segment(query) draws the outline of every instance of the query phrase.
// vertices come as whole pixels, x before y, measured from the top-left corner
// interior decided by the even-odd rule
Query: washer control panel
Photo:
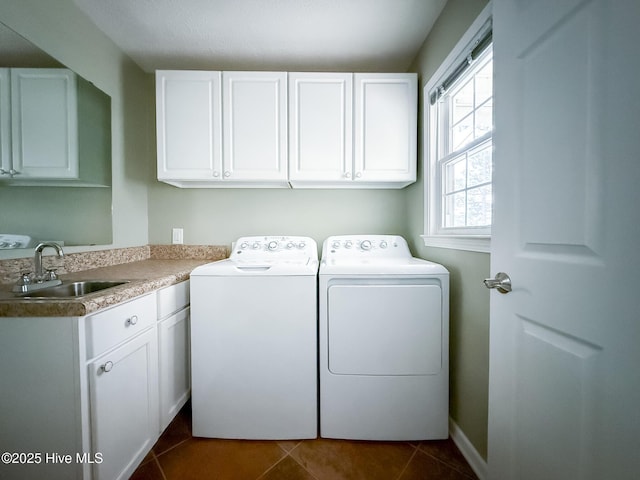
[[[350,235],[346,236],[332,236],[325,240],[323,246],[322,259],[342,259],[371,257],[376,258],[393,258],[411,256],[407,243],[401,236],[393,235]]]
[[[5,234],[0,234],[0,249],[4,250],[9,249],[28,248],[33,246],[33,243],[31,237],[25,235]]]
[[[259,262],[288,261],[306,259],[310,258],[317,260],[318,256],[316,242],[312,239],[308,237],[294,236],[250,236],[248,237],[242,237],[233,244],[230,259],[242,262]]]

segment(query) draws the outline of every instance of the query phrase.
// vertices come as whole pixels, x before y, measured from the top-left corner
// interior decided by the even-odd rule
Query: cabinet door
[[[151,448],[158,437],[159,429],[158,419],[157,346],[156,328],[150,328],[145,332],[89,363],[90,412],[92,428],[92,452],[94,456],[98,453],[102,454],[102,463],[94,463],[94,479],[124,479],[128,478]]]
[[[158,180],[210,180],[221,179],[222,153],[221,100],[221,72],[193,71],[156,71],[156,96],[158,175]]]
[[[160,431],[164,430],[186,402],[190,392],[190,357],[189,334],[189,308],[185,308],[179,312],[161,321],[158,326],[159,350],[159,376],[160,398]]]
[[[290,180],[293,185],[312,185],[316,182],[352,181],[352,103],[353,75],[349,73],[289,73],[289,148]]]
[[[11,69],[11,98],[12,162],[18,178],[78,179],[77,99],[76,78],[74,73],[65,69]]]
[[[223,72],[224,174],[225,181],[261,181],[274,182],[287,185],[287,107],[286,72]]]
[[[10,104],[10,72],[8,68],[0,68],[0,179],[9,177],[12,166],[11,155],[11,138],[10,117],[11,113]]]
[[[400,187],[416,181],[417,129],[417,74],[354,74],[355,88],[355,126],[354,139],[355,147],[354,180],[358,182],[400,182]]]

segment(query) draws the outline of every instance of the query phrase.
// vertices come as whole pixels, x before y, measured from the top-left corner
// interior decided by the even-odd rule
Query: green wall
[[[422,168],[419,172],[419,181],[406,189],[406,198],[408,215],[407,236],[415,255],[444,265],[450,272],[450,415],[481,456],[486,459],[487,443],[489,348],[489,293],[481,281],[489,276],[489,254],[430,247],[425,247],[420,235],[424,234],[424,177]],[[488,2],[483,0],[449,0],[423,45],[410,70],[419,73],[420,120],[419,139],[419,163],[422,167],[424,146],[422,133],[423,101],[422,89]]]
[[[330,235],[362,233],[394,233],[404,235],[407,223],[403,190],[308,190],[286,189],[180,189],[157,182],[150,187],[149,200],[150,243],[170,243],[172,226],[184,228],[184,239],[186,244],[229,244],[241,235],[267,235],[276,234],[309,236],[315,239],[319,248],[323,240]]]

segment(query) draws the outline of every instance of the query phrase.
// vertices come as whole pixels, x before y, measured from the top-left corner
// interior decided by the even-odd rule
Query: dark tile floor
[[[246,441],[196,438],[191,436],[191,411],[188,403],[165,431],[131,478],[135,480],[208,480],[361,480],[468,480],[477,478],[455,445],[451,440],[414,442],[373,442],[321,439],[294,441]]]

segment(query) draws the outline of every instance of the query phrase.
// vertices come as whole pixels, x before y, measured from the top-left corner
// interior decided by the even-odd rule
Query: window
[[[489,51],[478,65],[461,77],[459,83],[440,99],[434,107],[437,119],[435,129],[439,137],[436,156],[437,168],[440,177],[442,210],[441,230],[449,230],[453,233],[490,233],[492,197],[491,187],[492,163],[492,129],[493,122],[492,59]]]
[[[474,26],[452,53],[425,88],[425,109],[426,127],[424,139],[425,145],[427,178],[425,182],[426,220],[425,244],[429,245],[478,251],[489,251],[492,214],[493,59],[491,41],[491,20],[484,19],[480,28]]]

